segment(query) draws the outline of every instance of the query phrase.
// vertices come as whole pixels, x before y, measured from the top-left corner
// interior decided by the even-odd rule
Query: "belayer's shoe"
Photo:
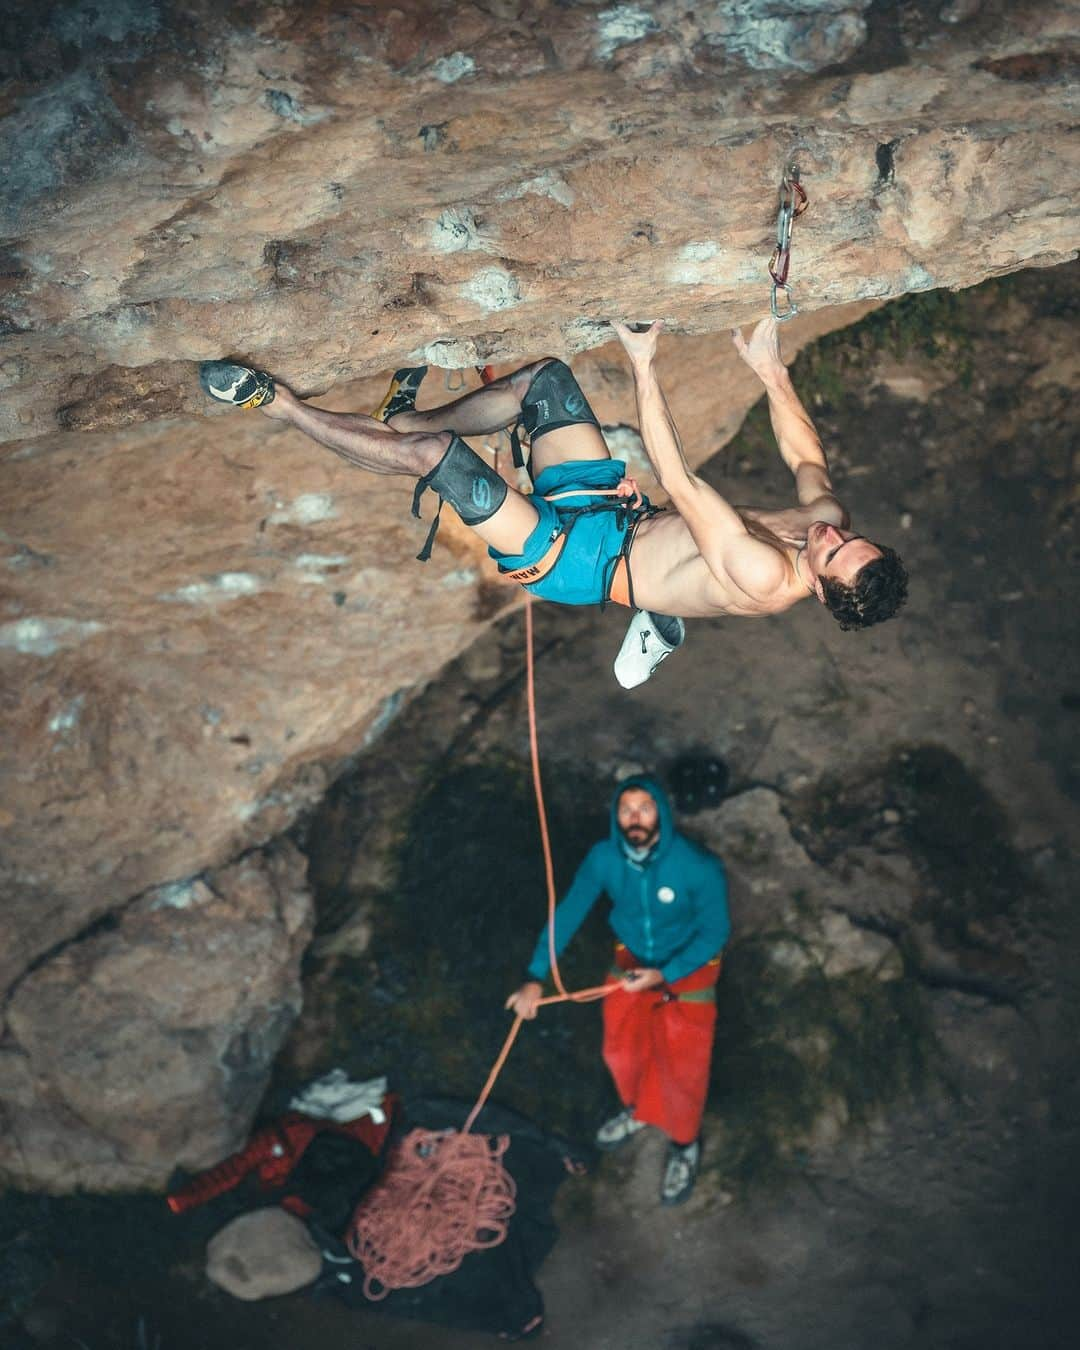
[[[378,421],[386,423],[393,417],[404,412],[412,412],[415,407],[415,401],[421,384],[429,368],[425,365],[413,368],[403,368],[395,371],[386,394],[379,406],[372,415]]]
[[[700,1143],[695,1141],[687,1145],[679,1145],[673,1142],[669,1143],[660,1192],[661,1205],[674,1206],[684,1203],[689,1197],[696,1181],[700,1163]]]
[[[243,409],[257,408],[273,401],[275,394],[274,381],[268,373],[230,362],[217,360],[202,362],[199,368],[200,383],[204,391],[216,401]]]
[[[623,688],[630,689],[647,681],[663,661],[682,644],[685,638],[685,626],[681,618],[637,609],[631,621],[614,665],[615,678]]]
[[[633,1118],[634,1107],[626,1107],[601,1125],[595,1136],[595,1145],[602,1150],[611,1150],[619,1147],[647,1126],[646,1123]]]

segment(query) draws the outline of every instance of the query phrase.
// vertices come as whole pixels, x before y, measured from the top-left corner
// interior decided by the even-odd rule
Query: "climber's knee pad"
[[[600,424],[569,367],[559,359],[545,364],[533,378],[521,404],[522,423],[532,441],[550,431],[571,425],[586,424],[599,428]]]
[[[507,492],[507,485],[500,475],[455,433],[447,450],[435,469],[418,482],[434,490],[442,499],[453,507],[465,524],[473,526],[488,520],[501,507]]]
[[[473,526],[483,523],[499,509],[506,497],[507,485],[500,475],[491,467],[456,434],[452,434],[450,444],[442,458],[432,471],[418,479],[414,493],[412,513],[419,518],[419,505],[423,492],[429,488],[438,493],[440,504],[423,550],[418,557],[424,561],[428,559],[438,525],[442,503],[447,502],[454,508],[464,523]]]

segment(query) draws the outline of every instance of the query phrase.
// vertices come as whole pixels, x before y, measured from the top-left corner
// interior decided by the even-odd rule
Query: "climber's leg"
[[[381,474],[407,474],[422,480],[449,503],[488,545],[504,552],[518,552],[537,524],[538,513],[528,500],[513,489],[457,435],[445,429],[402,433],[364,414],[338,413],[310,406],[277,382],[274,400],[260,409],[267,417],[285,421],[355,466]]]
[[[408,432],[436,429],[449,429],[463,436],[492,434],[516,423],[520,419],[522,397],[527,389],[533,372],[540,363],[534,363],[437,407],[421,411],[411,408],[402,408],[402,395],[397,396],[398,411],[388,410],[386,421],[396,430]],[[399,383],[405,371],[395,372],[394,383]]]
[[[287,422],[354,465],[375,473],[420,475],[432,469],[449,442],[449,435],[438,436],[430,432],[401,434],[385,426],[366,414],[337,412],[315,407],[297,397],[280,383],[275,382],[275,398],[259,409],[266,417]]]
[[[571,461],[611,460],[611,456],[601,431],[599,422],[569,367],[561,360],[549,358],[542,363],[522,400],[522,421],[531,443],[530,471],[535,483],[545,469]]]
[[[530,469],[534,481],[547,466],[571,460],[591,460],[611,458],[596,418],[568,366],[557,358],[545,357],[443,406],[419,412],[414,409],[388,414],[388,422],[395,430],[406,431],[447,428],[463,436],[488,434],[521,423],[532,442]],[[411,371],[396,371],[392,390],[409,386]]]

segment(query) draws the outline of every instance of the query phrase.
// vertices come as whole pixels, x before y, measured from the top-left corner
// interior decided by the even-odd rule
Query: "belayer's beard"
[[[657,831],[649,831],[640,826],[632,826],[622,831],[624,838],[633,848],[638,849],[648,846],[656,841]]]

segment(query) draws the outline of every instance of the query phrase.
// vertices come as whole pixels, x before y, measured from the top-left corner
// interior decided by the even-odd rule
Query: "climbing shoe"
[[[619,684],[626,689],[634,688],[648,680],[662,661],[681,645],[685,638],[685,626],[681,618],[637,610],[632,619],[614,665],[614,673]]]
[[[413,411],[419,389],[428,369],[427,365],[413,368],[403,368],[395,371],[386,394],[378,408],[372,415],[377,420],[386,424],[393,417],[401,413]]]
[[[674,1206],[684,1203],[689,1197],[695,1184],[700,1162],[700,1143],[695,1141],[687,1145],[679,1145],[673,1142],[669,1143],[660,1192],[661,1205]]]
[[[202,388],[214,400],[244,409],[257,408],[273,401],[275,394],[274,380],[265,372],[226,361],[207,361],[200,364],[199,377]]]
[[[646,1123],[634,1118],[633,1107],[626,1107],[602,1124],[595,1135],[595,1145],[602,1150],[611,1150],[619,1147],[644,1128]]]

